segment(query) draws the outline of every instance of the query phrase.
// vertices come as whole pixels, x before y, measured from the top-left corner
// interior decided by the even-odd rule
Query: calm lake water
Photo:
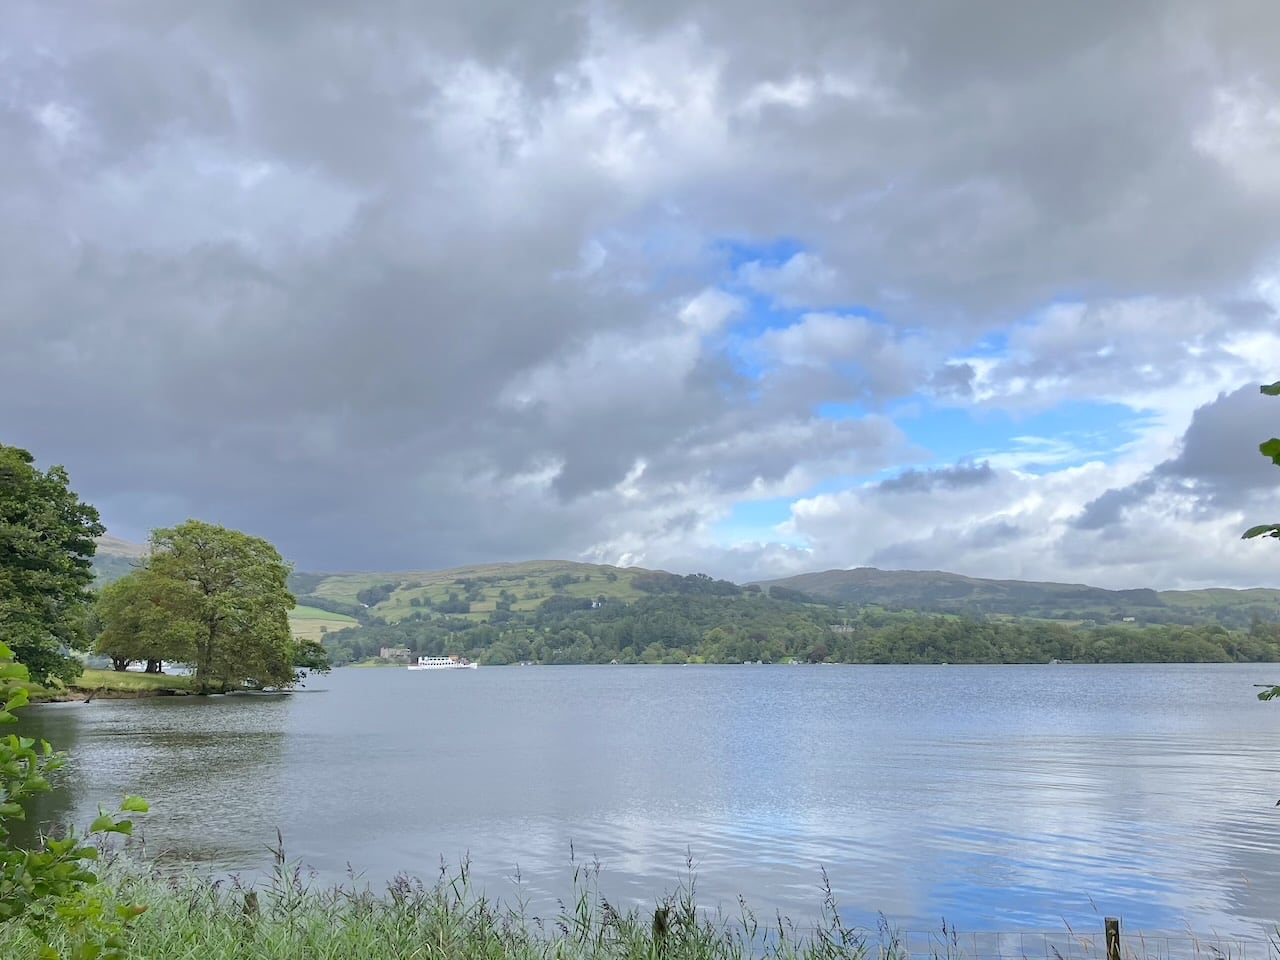
[[[153,803],[143,829],[147,855],[199,862],[213,870],[252,873],[266,869],[278,826],[288,852],[327,879],[343,879],[349,864],[377,886],[402,870],[432,881],[441,866],[469,857],[474,877],[493,895],[542,901],[569,894],[572,863],[599,861],[602,892],[618,903],[651,901],[679,884],[692,857],[700,902],[735,912],[738,893],[768,918],[777,910],[804,922],[818,915],[824,867],[847,920],[874,926],[877,910],[908,929],[936,928],[942,916],[962,930],[1096,928],[1102,914],[1121,915],[1129,930],[1193,930],[1265,937],[1280,912],[1280,705],[1257,702],[1253,684],[1280,680],[1280,666],[1063,666],[970,667],[543,667],[413,674],[401,669],[343,669],[292,695],[55,704],[26,711],[22,731],[46,737],[75,758],[56,794],[41,801],[39,819],[88,823],[98,806],[135,791]]]

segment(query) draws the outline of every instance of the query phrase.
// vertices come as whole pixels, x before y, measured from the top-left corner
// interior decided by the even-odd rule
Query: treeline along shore
[[[887,609],[876,605],[821,602],[784,588],[695,593],[662,593],[634,599],[553,595],[529,611],[500,611],[500,617],[478,620],[420,606],[392,623],[356,608],[364,622],[321,636],[331,663],[363,662],[393,651],[402,656],[459,654],[489,665],[531,662],[545,664],[800,662],[868,664],[967,663],[1263,662],[1280,660],[1280,626],[1257,617],[1245,628],[1229,629],[1218,623],[1145,625],[1134,622],[1063,621]]]

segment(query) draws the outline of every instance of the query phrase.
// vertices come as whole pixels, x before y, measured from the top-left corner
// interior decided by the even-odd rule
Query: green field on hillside
[[[325,632],[337,630],[357,625],[357,621],[352,617],[319,609],[311,606],[301,605],[294,607],[289,613],[290,628],[296,638],[318,640]]]
[[[504,592],[513,597],[511,608],[516,612],[535,610],[548,596],[559,595],[593,599],[600,597],[630,601],[645,595],[631,583],[644,570],[564,561],[530,561],[479,565],[440,571],[417,571],[397,573],[327,574],[309,593],[314,597],[355,605],[362,605],[361,592],[389,585],[392,589],[390,595],[367,605],[368,612],[389,622],[397,622],[419,610],[425,610],[424,602],[445,603],[452,593],[458,601],[470,600],[469,612],[454,614],[482,621],[495,610]]]

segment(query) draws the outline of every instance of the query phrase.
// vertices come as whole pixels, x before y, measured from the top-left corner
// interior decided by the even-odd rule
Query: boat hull
[[[462,662],[454,661],[445,663],[417,663],[408,665],[407,670],[413,671],[465,670],[478,668],[478,663],[463,661]]]

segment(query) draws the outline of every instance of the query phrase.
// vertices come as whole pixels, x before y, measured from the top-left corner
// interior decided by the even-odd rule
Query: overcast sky
[[[1280,374],[1280,5],[1272,2],[911,2],[656,0],[630,3],[241,0],[202,3],[9,1],[0,52],[0,436],[70,470],[74,485],[121,538],[193,516],[268,537],[304,570],[431,569],[470,562],[554,557],[707,572],[740,580],[858,564],[1130,586],[1280,585],[1280,543],[1239,541],[1245,525],[1280,520],[1280,475],[1255,449],[1280,428],[1280,404],[1256,390]]]

